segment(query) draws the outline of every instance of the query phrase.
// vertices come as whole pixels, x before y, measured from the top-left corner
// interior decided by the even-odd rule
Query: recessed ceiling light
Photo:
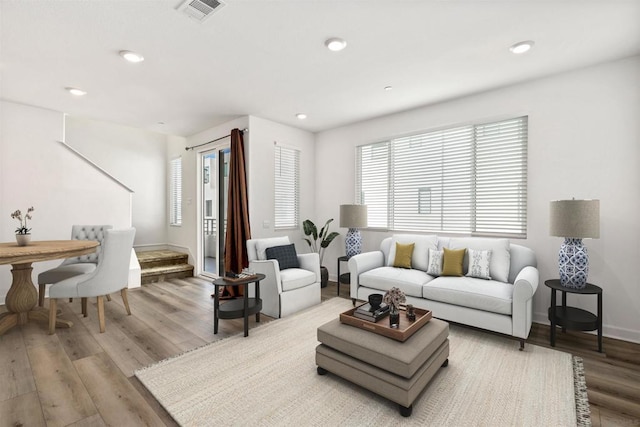
[[[393,87],[391,86],[385,86],[384,89],[385,91],[389,91],[393,89]]]
[[[129,62],[134,63],[138,63],[144,61],[144,57],[138,53],[126,50],[119,51],[119,55]]]
[[[528,51],[533,47],[535,43],[532,41],[525,41],[514,44],[510,48],[511,52],[515,54],[520,54],[524,53]]]
[[[346,46],[347,44],[345,40],[338,38],[330,38],[325,41],[325,45],[329,50],[334,51],[339,51],[343,50]]]
[[[69,87],[64,88],[70,93],[75,96],[83,96],[87,94],[87,92],[83,90],[77,88]]]
[[[300,113],[296,114],[296,117],[301,120],[303,120],[307,118],[307,115],[303,113]]]

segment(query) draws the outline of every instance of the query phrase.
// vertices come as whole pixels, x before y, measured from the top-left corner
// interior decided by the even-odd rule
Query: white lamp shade
[[[599,200],[559,200],[550,202],[550,235],[554,236],[572,238],[599,238],[600,234],[599,214],[600,208]]]
[[[367,205],[357,205],[354,204],[350,205],[340,205],[340,227],[345,228],[359,228],[366,227],[368,223],[367,212]]]

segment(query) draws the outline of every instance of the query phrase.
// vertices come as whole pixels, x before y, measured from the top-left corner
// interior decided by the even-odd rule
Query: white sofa
[[[319,256],[317,252],[301,254],[297,254],[299,268],[289,268],[281,270],[278,261],[274,259],[266,259],[266,249],[272,247],[286,245],[290,243],[287,236],[259,239],[251,239],[246,242],[248,253],[249,269],[256,273],[265,274],[266,278],[260,282],[260,294],[263,304],[261,312],[269,316],[276,318],[284,317],[321,302],[321,280]],[[253,286],[249,286],[251,296],[253,296]]]
[[[520,339],[520,350],[524,349],[524,343],[529,334],[532,322],[532,299],[538,287],[539,277],[535,253],[530,249],[520,245],[510,243],[508,239],[465,237],[461,238],[403,234],[383,239],[380,250],[357,255],[348,260],[351,274],[350,295],[355,305],[356,300],[367,300],[371,293],[384,293],[392,287],[398,287],[406,294],[407,304],[432,311],[434,317],[513,336]],[[468,250],[465,256],[463,271],[465,275],[461,277],[445,276],[435,277],[426,273],[429,261],[429,249],[440,250],[445,247],[451,249],[491,250],[491,281],[467,276]],[[411,261],[411,269],[393,267],[396,243],[415,243]]]

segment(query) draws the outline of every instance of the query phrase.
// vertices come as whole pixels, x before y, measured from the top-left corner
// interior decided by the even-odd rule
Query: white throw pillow
[[[411,262],[412,268],[424,271],[427,271],[429,264],[429,249],[437,249],[438,241],[436,235],[418,235],[409,234],[405,235],[393,235],[387,265],[392,267],[395,263],[396,243],[405,244],[415,243],[415,244]]]
[[[266,253],[266,249],[272,247],[286,245],[290,243],[288,236],[284,236],[280,237],[277,237],[261,239],[256,242],[256,254],[258,260],[267,260]]]
[[[469,261],[468,272],[465,276],[478,278],[483,279],[491,280],[490,272],[491,250],[480,250],[468,249],[467,254],[468,252]]]
[[[443,260],[444,252],[443,250],[437,250],[429,249],[429,264],[427,274],[436,277],[440,276],[442,273]]]
[[[449,248],[454,249],[459,249],[463,248],[479,250],[492,250],[490,265],[490,276],[495,280],[507,283],[508,281],[510,266],[510,245],[508,239],[472,237],[460,238],[455,238],[451,237],[449,244]],[[468,253],[465,257],[465,266],[468,266]]]

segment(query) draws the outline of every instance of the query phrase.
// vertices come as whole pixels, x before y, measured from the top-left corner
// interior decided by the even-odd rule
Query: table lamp
[[[362,245],[362,237],[359,228],[367,226],[367,205],[340,205],[340,227],[349,228],[345,238],[346,256],[351,257],[360,253],[361,253]]]
[[[599,238],[599,200],[573,200],[551,201],[550,206],[550,235],[565,238],[559,252],[559,265],[560,281],[563,286],[576,289],[582,289],[586,287],[589,269],[588,256],[587,250],[582,241],[583,238]]]

